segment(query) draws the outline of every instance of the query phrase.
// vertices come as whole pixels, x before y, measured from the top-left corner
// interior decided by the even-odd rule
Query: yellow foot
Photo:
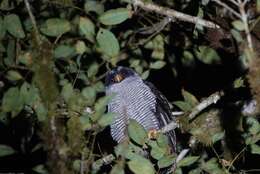
[[[152,129],[148,131],[148,138],[151,139],[156,139],[158,136],[158,131],[156,129]]]

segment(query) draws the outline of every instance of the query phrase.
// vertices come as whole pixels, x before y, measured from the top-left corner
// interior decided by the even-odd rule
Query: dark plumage
[[[111,134],[114,140],[120,143],[126,138],[126,129],[127,123],[130,118],[135,120],[139,123],[147,130],[157,130],[163,127],[170,122],[174,120],[174,118],[171,113],[170,105],[165,96],[159,91],[156,88],[152,83],[142,80],[140,76],[133,70],[129,68],[119,66],[107,73],[105,85],[106,87],[106,95],[116,94],[112,101],[108,105],[108,111],[111,112],[117,113],[115,120],[111,126]],[[167,135],[169,139],[169,142],[172,148],[172,151],[176,152],[176,139],[174,131],[170,131]]]

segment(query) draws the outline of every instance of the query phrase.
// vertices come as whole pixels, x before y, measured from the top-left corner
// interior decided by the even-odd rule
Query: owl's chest
[[[151,129],[158,129],[158,122],[155,114],[156,110],[156,104],[155,97],[147,87],[142,87],[140,86],[138,87],[129,85],[119,92],[116,95],[113,102],[111,102],[111,111],[117,113],[116,120],[117,123],[127,122],[127,120],[132,119],[136,120],[138,122],[148,130]]]

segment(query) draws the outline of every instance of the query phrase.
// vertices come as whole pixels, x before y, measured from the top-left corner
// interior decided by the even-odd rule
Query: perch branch
[[[234,10],[229,6],[225,3],[220,1],[221,0],[213,0],[211,1],[215,2],[232,13],[233,14],[239,19],[242,20],[243,23],[247,41],[248,43],[248,47],[252,53],[254,51],[253,49],[253,45],[252,40],[248,23],[248,20],[247,15],[245,10],[246,2],[247,4],[248,0],[240,1],[242,0],[236,0],[238,1],[232,0],[228,0],[232,3],[239,9],[239,13]]]
[[[209,105],[214,104],[221,98],[221,95],[222,97],[224,93],[222,92],[217,92],[211,95],[206,99],[204,100],[199,104],[195,107],[189,115],[190,116],[188,116],[190,120],[194,118],[195,118],[196,115],[209,106]]]
[[[157,5],[153,3],[145,3],[141,0],[132,0],[133,4],[133,6],[142,8],[143,9],[148,11],[155,12],[162,15],[166,16],[170,18],[175,18],[181,21],[190,22],[190,23],[199,24],[206,27],[211,28],[220,28],[219,25],[216,24],[210,21],[205,20],[198,17],[189,15],[184,13],[179,12],[175,10]],[[171,19],[170,21],[172,21]]]
[[[28,0],[24,0],[25,5],[29,15],[31,21],[33,26],[33,28],[35,32],[37,43],[40,44],[39,31],[38,30],[36,21],[34,16],[31,10],[30,4],[29,4]]]

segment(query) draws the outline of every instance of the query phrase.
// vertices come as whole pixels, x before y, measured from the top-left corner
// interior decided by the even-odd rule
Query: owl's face
[[[130,68],[119,66],[113,69],[109,72],[108,72],[106,77],[105,84],[106,87],[111,86],[115,84],[121,83],[121,82],[130,77],[136,77],[134,76],[138,77],[137,73],[135,72]]]

